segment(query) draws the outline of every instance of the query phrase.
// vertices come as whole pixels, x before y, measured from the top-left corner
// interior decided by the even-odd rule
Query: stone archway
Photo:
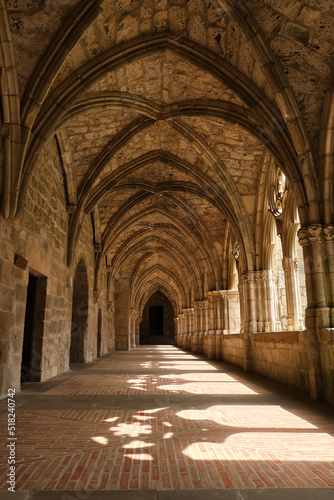
[[[83,259],[81,259],[77,266],[73,286],[72,318],[71,334],[70,363],[76,363],[85,362],[84,351],[84,346],[85,338],[88,326],[88,278],[85,264]]]
[[[167,298],[162,292],[157,291],[149,298],[144,308],[143,315],[143,319],[140,325],[140,344],[143,345],[148,344],[152,345],[159,344],[174,344],[175,340],[175,328],[173,307],[168,298]]]

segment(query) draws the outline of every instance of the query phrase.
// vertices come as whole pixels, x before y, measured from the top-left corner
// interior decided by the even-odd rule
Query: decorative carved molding
[[[275,172],[273,172],[273,176],[269,194],[269,209],[270,211],[276,219],[283,219],[283,214],[287,191],[287,181],[285,175],[279,167],[277,167]]]
[[[100,298],[101,296],[101,291],[97,290],[94,290],[93,293],[93,300],[95,305]]]
[[[232,248],[232,253],[235,259],[237,260],[239,259],[240,251],[239,244],[236,242],[233,249]]]
[[[67,212],[70,213],[75,213],[77,209],[77,205],[68,204],[66,208]]]
[[[297,234],[299,242],[300,245],[303,246],[307,245],[309,242],[309,236],[307,227],[301,227],[297,232]]]
[[[242,274],[242,282],[245,283],[254,283],[255,281],[255,275],[254,271],[248,271]]]
[[[328,242],[334,241],[334,225],[325,225],[323,229],[325,241]]]
[[[290,267],[289,258],[287,257],[283,257],[282,262],[282,266],[284,271],[288,271]]]
[[[309,239],[311,243],[320,242],[324,241],[323,240],[323,229],[322,225],[318,224],[313,224],[309,226],[308,227]]]

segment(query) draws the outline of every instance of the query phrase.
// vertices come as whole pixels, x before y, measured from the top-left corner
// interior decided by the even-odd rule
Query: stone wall
[[[250,369],[254,372],[289,386],[306,392],[310,392],[310,383],[309,374],[311,365],[306,332],[287,332],[259,333],[250,334],[249,339],[249,345]],[[245,348],[244,340],[242,335],[224,335],[222,343],[222,352],[223,360],[229,363],[239,366],[244,367],[247,355]],[[328,370],[328,378],[330,379],[331,374]],[[333,384],[332,380],[329,380],[328,384]],[[332,355],[326,353],[327,357]]]
[[[99,306],[102,314],[101,355],[113,349],[114,342],[110,335],[110,312],[107,312],[105,293],[94,300],[94,250],[90,215],[85,217],[77,247],[77,258],[73,269],[67,268],[67,236],[69,215],[66,210],[66,201],[64,189],[64,181],[56,145],[52,138],[43,150],[35,166],[30,182],[24,207],[18,217],[13,221],[0,220],[0,328],[1,332],[0,347],[0,397],[6,396],[8,386],[20,390],[20,375],[29,273],[46,279],[46,292],[44,316],[41,311],[43,325],[42,340],[33,351],[32,365],[39,367],[41,381],[48,379],[69,369],[69,359],[71,335],[73,289],[70,284],[70,277],[73,280],[79,256],[84,258],[87,269],[89,292],[88,326],[85,342],[84,360],[89,361],[95,358],[97,353],[97,332],[98,312]],[[27,267],[24,271],[13,264],[16,253],[28,261]],[[106,280],[106,271],[104,266],[101,270],[101,282],[103,287]]]
[[[305,338],[305,332],[292,332],[257,333],[250,336],[251,356],[251,363],[252,371],[260,374],[289,386],[308,392],[310,390],[309,371],[310,364],[307,349],[307,343]]]
[[[70,295],[66,285],[67,281],[66,254],[68,217],[61,169],[55,143],[51,139],[40,155],[31,178],[24,207],[19,216],[13,221],[0,221],[1,255],[0,301],[1,343],[0,362],[1,370],[1,395],[5,394],[9,386],[20,389],[20,373],[29,272],[36,276],[43,276],[47,278],[44,318],[43,341],[39,349],[33,352],[33,363],[40,365],[41,372],[40,377],[42,381],[68,369],[67,353],[65,348],[70,331]],[[13,264],[16,253],[28,261],[27,270],[21,270]]]
[[[243,334],[233,334],[231,335],[224,335],[222,338],[222,359],[227,362],[244,368],[245,357],[244,346]]]
[[[320,354],[321,358],[323,382],[324,386],[324,391],[325,401],[334,404],[334,329],[322,329],[319,333]]]

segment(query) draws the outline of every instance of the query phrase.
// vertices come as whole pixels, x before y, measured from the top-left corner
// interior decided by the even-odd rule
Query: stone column
[[[293,257],[284,257],[282,263],[285,279],[286,298],[287,304],[287,329],[290,331],[297,331],[299,328],[299,303],[298,282],[296,272],[296,266]]]
[[[179,346],[179,318],[177,315],[174,319],[175,329],[175,342],[176,346]]]
[[[129,309],[129,348],[134,348],[135,346],[135,326],[136,316],[135,318],[136,311],[133,309]]]
[[[240,328],[240,333],[242,333],[243,334],[245,330],[245,305],[244,292],[244,288],[243,283],[239,283],[238,288],[240,300],[240,323],[241,321]],[[225,325],[223,328],[225,329]]]
[[[207,300],[204,300],[203,303],[203,354],[207,354],[208,332],[208,314],[209,304]]]
[[[208,292],[208,319],[207,342],[207,355],[208,359],[216,359],[216,341],[215,336],[216,332],[215,315],[216,317],[215,310],[215,304],[213,294],[213,292]]]
[[[214,291],[213,294],[213,298],[215,305],[216,318],[215,319],[216,330],[215,335],[215,345],[216,359],[220,360],[221,358],[222,360],[222,344],[221,346],[222,338],[222,334],[221,309],[221,295],[219,291]]]
[[[188,332],[187,349],[191,351],[192,349],[192,336],[194,332],[194,310],[193,308],[189,308],[188,311],[188,321],[189,327]]]
[[[182,348],[182,314],[178,314],[177,321],[177,346],[180,348]]]
[[[243,289],[245,304],[245,333],[252,333],[257,331],[256,306],[255,281],[255,275],[254,271],[249,271],[242,275]]]
[[[199,340],[199,325],[198,323],[199,319],[199,315],[198,313],[199,311],[197,302],[194,303],[193,314],[193,331],[191,341],[191,351],[194,353],[198,353],[199,351],[198,338]]]
[[[249,272],[242,274],[243,290],[245,305],[245,328],[243,336],[244,352],[244,369],[247,371],[251,369],[251,351],[250,340],[249,335],[257,331],[256,311],[256,307],[255,300],[256,302],[255,289],[255,275],[253,271],[247,271]]]
[[[130,288],[131,278],[114,279],[114,301],[115,305],[114,309],[115,335],[115,350],[129,350],[130,346],[129,323],[129,308]]]
[[[183,327],[182,344],[182,348],[185,350],[187,350],[188,330],[188,311],[187,309],[183,309]]]
[[[142,317],[139,317],[139,313],[138,312],[138,316],[136,320],[135,331],[135,340],[136,346],[139,346],[140,344],[140,325],[143,319]]]
[[[203,353],[204,337],[204,305],[203,301],[199,301],[197,304],[198,308],[198,351],[199,353]]]
[[[298,234],[299,242],[303,248],[306,285],[308,304],[305,321],[306,325],[306,332],[300,332],[300,343],[305,343],[305,350],[308,355],[309,364],[308,369],[309,373],[310,393],[312,398],[316,400],[322,400],[324,396],[323,372],[321,360],[319,337],[323,329],[331,327],[331,309],[328,304],[330,297],[325,295],[328,289],[326,286],[326,269],[324,268],[325,232],[320,224],[315,224],[299,229]]]
[[[327,266],[328,271],[327,272],[327,277],[329,285],[329,289],[331,290],[331,297],[334,298],[334,225],[326,225],[323,229],[324,236],[325,252],[325,259]],[[334,322],[334,318],[332,314],[332,327]]]

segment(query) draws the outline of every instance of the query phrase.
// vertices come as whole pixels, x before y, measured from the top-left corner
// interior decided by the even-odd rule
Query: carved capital
[[[101,253],[102,251],[102,245],[100,244],[95,244],[94,247],[94,251],[97,253]]]
[[[94,290],[93,293],[93,298],[94,304],[96,304],[98,300],[99,300],[101,295],[101,291],[97,290]]]
[[[213,294],[213,299],[215,303],[219,303],[221,300],[221,295],[219,291],[214,291]]]
[[[254,283],[255,281],[255,275],[254,271],[247,271],[247,272],[242,274],[242,282],[245,283]]]
[[[301,227],[297,232],[298,239],[301,246],[305,246],[305,245],[309,244],[309,237],[308,228],[306,227]]]
[[[334,225],[326,225],[323,230],[324,234],[325,241],[328,242],[334,241]]]
[[[288,271],[290,267],[289,262],[289,258],[287,257],[283,257],[282,262],[282,266],[284,271]]]
[[[70,213],[75,213],[77,209],[77,205],[72,204],[68,204],[66,208],[67,212]]]
[[[308,225],[309,239],[311,243],[319,242],[322,242],[323,240],[323,227],[319,224],[313,224],[309,226]]]

